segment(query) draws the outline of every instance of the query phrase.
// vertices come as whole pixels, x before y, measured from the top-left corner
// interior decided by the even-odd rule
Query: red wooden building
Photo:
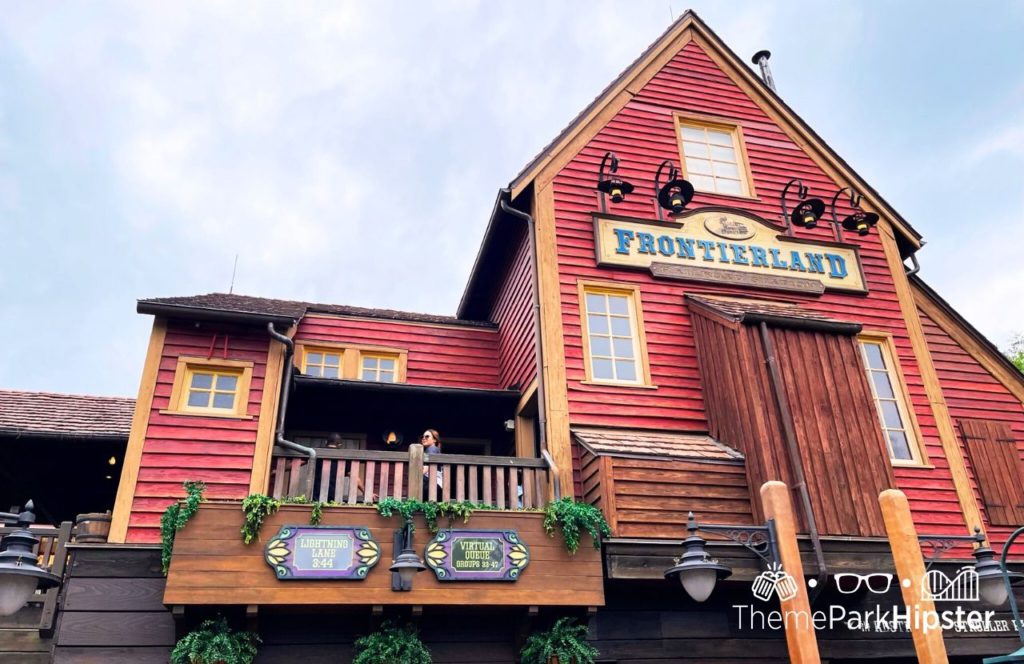
[[[569,611],[586,618],[602,661],[787,661],[786,630],[744,625],[734,606],[747,602],[761,561],[735,541],[709,536],[709,551],[733,568],[733,576],[703,605],[662,577],[681,551],[688,511],[705,523],[757,525],[768,517],[759,488],[777,479],[790,486],[805,574],[824,584],[814,607],[836,604],[851,612],[883,601],[872,592],[845,593],[834,585],[836,573],[893,575],[894,560],[878,495],[889,488],[906,493],[918,535],[967,535],[980,528],[996,552],[1024,518],[1024,376],[915,274],[921,236],[693,13],[687,13],[617,78],[498,195],[477,260],[455,317],[217,294],[140,300],[138,311],[155,319],[107,547],[79,551],[86,578],[70,578],[57,661],[124,652],[136,658],[165,656],[176,626],[165,606],[185,625],[219,605],[256,617],[267,642],[259,661],[289,661],[298,654],[345,657],[367,616],[395,612],[417,618],[439,661],[513,661],[517,639],[534,622]],[[249,494],[304,495],[348,505],[325,510],[325,523],[341,526],[372,519],[353,509],[384,496],[407,497],[420,483],[409,447],[427,426],[442,431],[443,453],[425,461],[447,479],[425,486],[436,500],[473,500],[508,512],[486,516],[488,526],[540,533],[527,508],[563,494],[601,507],[612,529],[601,550],[537,561],[509,591],[469,582],[447,586],[420,575],[410,596],[373,584],[352,587],[323,581],[281,583],[256,552],[237,542],[241,511],[209,505],[179,534],[166,587],[149,569],[107,579],[102,557],[152,551],[164,509],[183,495],[182,482],[204,480],[210,501],[240,501]],[[916,661],[911,635],[830,627],[816,632],[822,661]],[[1014,631],[945,631],[945,647],[952,660],[969,661],[1014,650]],[[127,578],[152,590],[141,608],[114,596]],[[954,570],[973,561],[967,543],[947,550],[935,569]],[[602,173],[633,185],[623,198],[596,190]],[[850,188],[859,195],[866,233],[832,224],[858,212]],[[679,172],[660,206],[653,181],[666,160],[657,189]],[[671,197],[693,194],[683,210],[671,211]],[[897,583],[883,599],[902,606]],[[816,226],[803,218],[822,199]],[[125,620],[152,625],[126,634]],[[344,629],[328,628],[333,615],[345,616]],[[796,218],[779,215],[782,198]]]

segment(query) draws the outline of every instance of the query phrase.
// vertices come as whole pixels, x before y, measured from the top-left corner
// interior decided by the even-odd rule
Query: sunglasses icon
[[[889,591],[891,587],[894,575],[890,573],[874,573],[861,575],[856,573],[838,573],[834,577],[838,591],[843,594],[852,594],[856,592],[860,589],[862,584],[870,591],[875,594],[883,594]]]

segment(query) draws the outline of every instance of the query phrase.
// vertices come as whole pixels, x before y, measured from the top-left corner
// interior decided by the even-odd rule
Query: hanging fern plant
[[[331,502],[311,501],[302,496],[287,498],[279,500],[263,494],[251,494],[242,501],[242,510],[244,514],[244,522],[241,529],[241,535],[245,544],[249,544],[254,540],[258,538],[264,522],[267,518],[278,511],[282,505],[289,504],[311,505],[310,525],[321,525],[324,507],[338,504]]]
[[[261,643],[259,636],[251,632],[238,632],[231,630],[225,618],[221,617],[216,620],[208,620],[177,642],[170,656],[171,664],[251,664],[257,655],[257,645]]]
[[[168,572],[176,533],[182,529],[198,510],[200,504],[203,500],[203,496],[206,486],[203,482],[188,481],[183,484],[186,495],[184,501],[177,501],[168,506],[161,518],[160,524],[161,532],[161,557],[162,573],[166,576]]]
[[[574,618],[562,617],[557,620],[550,630],[530,635],[520,653],[521,664],[547,664],[555,657],[560,664],[593,664],[600,652],[587,642],[588,627],[577,624]]]
[[[556,527],[561,530],[566,547],[570,554],[575,554],[579,547],[583,532],[589,533],[592,538],[595,549],[600,549],[601,537],[611,537],[611,530],[602,513],[599,509],[589,504],[576,502],[568,497],[549,503],[545,509],[544,527],[549,536],[554,537]]]
[[[413,664],[432,664],[432,657],[430,652],[420,639],[417,628],[410,624],[400,627],[387,620],[379,630],[355,640],[355,657],[352,664],[375,664],[390,663]]]

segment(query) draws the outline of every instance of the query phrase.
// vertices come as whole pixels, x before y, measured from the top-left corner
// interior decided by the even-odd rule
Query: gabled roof
[[[691,39],[718,57],[727,75],[743,81],[754,102],[780,116],[783,130],[790,129],[805,140],[800,141],[813,159],[826,163],[861,193],[868,205],[890,220],[897,231],[914,248],[921,246],[921,235],[837,154],[706,25],[692,10],[687,10],[591,103],[514,178],[510,185],[513,199],[537,179],[547,180],[577,153],[654,74]]]
[[[234,294],[211,293],[202,295],[142,299],[138,301],[137,309],[138,313],[187,318],[238,320],[245,322],[270,322],[293,325],[306,315],[312,313],[319,313],[366,318],[487,328],[494,328],[495,324],[485,321],[464,320],[456,317],[389,310],[273,299]]]
[[[52,393],[0,390],[0,436],[7,437],[60,438],[65,439],[128,440],[136,400],[129,398],[58,394]]]
[[[818,330],[841,334],[853,335],[859,333],[862,328],[861,324],[831,318],[814,311],[789,303],[738,298],[720,297],[706,295],[686,294],[685,298],[690,305],[730,322],[750,325],[764,322],[771,326]]]
[[[707,434],[680,433],[649,431],[630,429],[607,429],[583,427],[572,427],[572,432],[575,438],[585,449],[598,456],[648,457],[672,458],[720,462],[725,461],[741,461],[745,458],[740,452],[715,440]]]

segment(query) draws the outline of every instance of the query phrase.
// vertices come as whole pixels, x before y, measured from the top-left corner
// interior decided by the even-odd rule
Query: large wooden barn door
[[[795,437],[818,531],[826,535],[885,536],[885,531],[877,498],[880,491],[894,486],[892,470],[855,336],[786,327],[770,327],[768,331],[781,373],[781,388],[788,402]],[[743,452],[757,513],[763,517],[756,490],[766,480],[780,480],[795,487],[793,467],[787,452],[781,411],[768,371],[765,349],[759,327],[721,320],[694,310],[693,320],[711,435]]]

